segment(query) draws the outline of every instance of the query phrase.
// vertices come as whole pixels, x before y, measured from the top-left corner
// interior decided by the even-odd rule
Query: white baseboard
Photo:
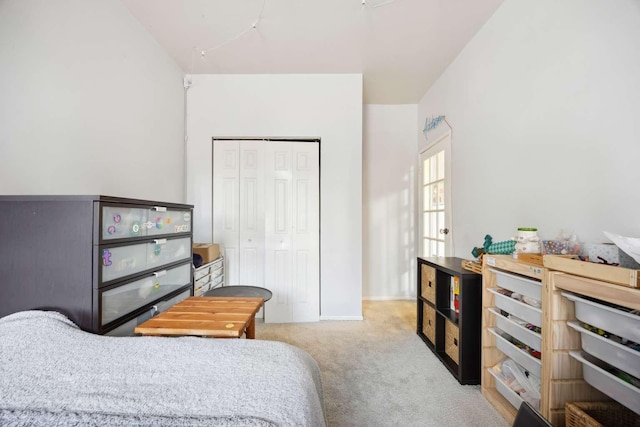
[[[382,301],[401,300],[414,300],[417,298],[414,296],[369,296],[367,297],[363,297],[362,300],[365,301]]]
[[[363,316],[322,316],[321,314],[320,319],[321,321],[326,320],[359,320],[363,320]]]

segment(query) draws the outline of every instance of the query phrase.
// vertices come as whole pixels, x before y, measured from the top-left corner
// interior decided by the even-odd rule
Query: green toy
[[[484,254],[512,254],[515,250],[515,246],[517,242],[514,240],[510,240],[493,243],[491,235],[486,235],[484,239],[484,243],[482,248],[474,247],[471,253],[474,257],[478,258]]]

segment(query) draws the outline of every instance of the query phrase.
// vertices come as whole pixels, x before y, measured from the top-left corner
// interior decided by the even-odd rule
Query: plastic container
[[[495,305],[505,311],[513,315],[539,327],[542,325],[542,310],[519,301],[508,296],[502,294],[497,291],[496,288],[489,288],[488,291],[495,295]]]
[[[490,271],[496,275],[497,282],[498,286],[509,290],[532,298],[541,301],[542,297],[542,287],[541,282],[528,279],[503,272],[498,270],[490,269]]]
[[[599,328],[611,333],[635,342],[640,343],[640,316],[628,313],[624,311],[582,298],[572,293],[562,292],[562,295],[575,303],[575,317],[583,322]]]
[[[591,385],[636,413],[640,416],[640,389],[618,378],[606,371],[607,364],[585,353],[577,351],[571,351],[569,355],[583,364],[583,372],[584,380]]]
[[[496,324],[499,329],[505,332],[518,340],[540,352],[542,348],[541,344],[541,334],[534,332],[506,317],[502,315],[498,309],[493,307],[488,309],[496,318]]]
[[[505,383],[501,375],[495,372],[490,368],[488,368],[489,373],[495,378],[495,386],[497,391],[513,406],[518,410],[523,400],[523,399]]]
[[[568,321],[567,325],[581,333],[582,349],[588,353],[600,359],[606,360],[609,364],[626,372],[633,376],[640,378],[640,352],[626,346],[587,330],[578,323],[574,321]]]
[[[496,336],[496,348],[509,357],[533,374],[539,377],[541,376],[541,361],[537,359],[511,343],[501,335],[505,333],[499,329],[489,328],[489,332]]]

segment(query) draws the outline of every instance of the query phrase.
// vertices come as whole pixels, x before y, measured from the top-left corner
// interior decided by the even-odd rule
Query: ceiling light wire
[[[228,40],[213,47],[201,50],[201,56],[203,60],[206,54],[207,53],[216,50],[240,38],[244,35],[252,30],[257,29],[258,26],[262,19],[262,18],[266,3],[266,0],[263,0],[262,8],[258,17],[252,24],[252,25],[233,38]]]

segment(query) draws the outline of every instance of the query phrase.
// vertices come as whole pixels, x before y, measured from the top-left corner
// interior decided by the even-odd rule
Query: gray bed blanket
[[[104,337],[84,332],[59,312],[26,311],[0,318],[0,425],[60,425],[157,426],[325,426],[319,368],[315,361],[304,351],[284,343],[255,340],[234,340],[191,337]]]

